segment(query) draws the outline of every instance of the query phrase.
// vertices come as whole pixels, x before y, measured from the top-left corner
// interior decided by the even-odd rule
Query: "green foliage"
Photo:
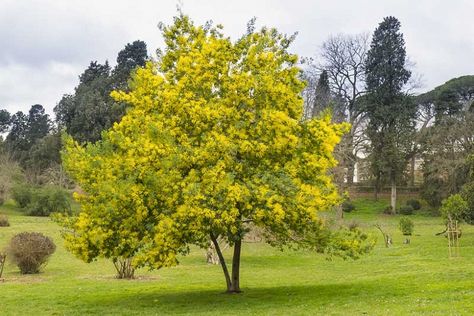
[[[15,159],[19,159],[23,158],[24,153],[28,151],[29,147],[28,136],[28,116],[23,113],[24,112],[19,111],[12,116],[10,122],[11,127],[10,131],[5,140],[5,145],[8,151],[12,153]]]
[[[399,213],[403,215],[412,215],[414,211],[414,210],[413,206],[409,205],[404,205],[399,208],[398,213]]]
[[[383,214],[392,215],[394,214],[392,207],[392,206],[389,205],[387,206],[383,209]]]
[[[50,186],[46,186],[35,190],[33,192],[31,203],[26,207],[28,215],[35,216],[48,216],[53,213],[70,213],[71,209],[69,193],[65,190],[57,187]]]
[[[9,154],[0,152],[0,205],[2,204],[10,197],[12,189],[17,182],[23,180],[23,174],[21,169],[17,162],[14,161]]]
[[[411,75],[405,64],[406,58],[405,43],[400,28],[400,23],[395,17],[386,17],[379,25],[373,34],[371,46],[367,54],[366,72],[366,80],[367,92],[361,103],[369,120],[366,131],[370,142],[370,151],[369,158],[371,171],[375,178],[377,187],[380,186],[382,176],[386,176],[390,181],[391,185],[395,185],[406,168],[407,159],[412,150],[413,135],[415,128],[416,105],[403,93],[402,88],[408,81]]]
[[[30,109],[28,115],[26,115],[20,111],[13,115],[11,119],[11,129],[5,140],[6,148],[20,164],[24,167],[24,163],[28,158],[28,152],[36,142],[48,134],[51,127],[49,116],[46,114],[43,106],[39,104],[35,104]]]
[[[414,224],[412,220],[406,217],[402,217],[399,221],[399,228],[403,235],[407,236],[408,235],[412,235],[413,233],[414,228]]]
[[[32,201],[33,193],[33,188],[30,186],[26,184],[16,184],[12,189],[12,197],[19,207],[23,209],[27,207]]]
[[[332,233],[329,239],[328,244],[325,248],[325,252],[331,258],[334,256],[345,259],[357,259],[361,257],[361,255],[369,253],[375,247],[375,239],[357,227],[357,226],[353,224],[348,227],[344,227]]]
[[[402,32],[400,32],[401,24],[395,17],[389,16],[382,21],[374,32],[369,50],[367,54],[366,71],[366,85],[371,98],[374,98],[380,101],[381,110],[380,114],[385,113],[390,115],[390,117],[397,117],[398,113],[390,113],[382,109],[387,106],[393,109],[394,102],[400,96],[400,92],[411,76],[411,72],[405,68],[406,56],[405,43]]]
[[[460,193],[463,198],[468,204],[469,209],[468,210],[465,217],[467,222],[472,223],[474,223],[474,155],[471,154],[468,158],[467,161],[469,168],[468,180],[466,184],[462,187],[461,193]]]
[[[0,112],[0,133],[4,133],[7,132],[10,126],[11,121],[11,117],[10,113],[6,110],[5,109],[1,109]]]
[[[414,211],[422,209],[421,208],[421,202],[419,200],[415,199],[410,199],[406,201],[406,205],[408,205],[412,207]]]
[[[63,97],[54,109],[57,122],[60,128],[65,128],[68,134],[81,143],[88,142],[95,142],[101,138],[102,131],[109,129],[115,122],[119,121],[125,113],[126,104],[122,102],[117,102],[110,97],[110,93],[115,89],[121,89],[128,92],[128,81],[132,72],[138,67],[143,67],[148,59],[146,45],[143,41],[136,41],[131,44],[127,44],[125,48],[118,54],[116,67],[112,70],[107,61],[103,64],[93,61],[80,77],[80,82],[73,95],[64,95]]]
[[[60,151],[62,146],[60,133],[52,133],[54,134],[49,134],[37,141],[30,149],[28,153],[28,158],[26,158],[24,164],[26,171],[25,171],[30,181],[37,184],[41,184],[47,182],[44,178],[46,173],[52,168],[57,167],[60,163]]]
[[[341,204],[342,210],[343,211],[348,213],[354,211],[356,208],[353,202],[352,201],[347,199]]]
[[[69,193],[65,190],[61,188],[52,186],[35,187],[24,184],[14,186],[13,193],[13,198],[19,207],[23,209],[28,215],[35,216],[48,216],[53,213],[70,213],[71,209]]]
[[[442,203],[441,209],[440,209],[442,217],[448,220],[458,221],[461,222],[465,220],[469,207],[468,203],[464,200],[460,194],[454,194],[443,200]]]
[[[8,253],[8,257],[13,263],[17,265],[22,274],[31,274],[38,273],[42,267],[46,264],[48,259],[55,252],[56,247],[52,239],[40,233],[32,232],[25,232],[15,235],[10,241],[7,252]]]
[[[417,97],[419,108],[429,117],[435,117],[434,123],[422,129],[421,138],[424,182],[422,188],[422,194],[425,200],[433,207],[439,207],[442,200],[453,194],[460,192],[462,187],[470,181],[470,170],[472,166],[468,158],[472,153],[474,134],[474,115],[473,111],[474,97],[474,76],[470,75],[452,79],[430,91]],[[466,199],[469,195],[463,193]]]

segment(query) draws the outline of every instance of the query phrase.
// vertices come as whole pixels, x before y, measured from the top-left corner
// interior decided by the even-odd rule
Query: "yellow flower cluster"
[[[99,143],[81,146],[68,137],[63,158],[65,167],[79,184],[85,193],[77,197],[83,209],[78,218],[70,222],[71,233],[65,237],[69,248],[86,262],[100,256],[111,258],[133,257],[137,266],[148,265],[155,268],[176,264],[176,254],[186,251],[188,244],[203,244],[211,233],[239,239],[245,230],[245,223],[250,221],[272,233],[272,238],[284,243],[291,241],[294,234],[305,232],[308,224],[319,223],[317,212],[328,209],[339,200],[327,171],[336,164],[331,152],[348,126],[330,123],[330,116],[302,122],[302,99],[300,94],[305,84],[300,79],[296,56],[287,52],[288,39],[274,30],[265,30],[247,34],[234,43],[216,28],[195,27],[187,17],[176,18],[174,25],[164,28],[166,49],[156,63],[150,62],[134,74],[129,93],[113,92],[112,97],[131,106],[120,122],[104,134]]]

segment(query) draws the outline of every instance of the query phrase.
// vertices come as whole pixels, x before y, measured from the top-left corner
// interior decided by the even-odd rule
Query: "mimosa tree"
[[[130,259],[133,267],[147,266],[157,268],[178,264],[178,254],[185,254],[191,244],[207,247],[209,239],[214,243],[225,275],[228,292],[240,292],[239,276],[242,240],[251,227],[258,227],[265,232],[265,240],[273,246],[303,246],[354,258],[371,247],[363,242],[365,235],[352,231],[348,240],[338,233],[332,233],[318,215],[318,211],[326,211],[340,201],[327,170],[337,164],[331,153],[348,126],[341,124],[332,124],[329,116],[303,121],[303,102],[300,94],[305,84],[299,78],[296,56],[286,50],[293,39],[270,28],[255,32],[252,25],[240,39],[233,41],[221,33],[221,27],[195,26],[189,18],[182,15],[174,19],[174,24],[162,28],[166,46],[156,62],[137,70],[130,85],[130,92],[113,92],[113,98],[130,105],[127,114],[107,132],[103,133],[102,140],[84,147],[70,138],[65,139],[64,164],[85,193],[76,196],[83,209],[79,216],[68,220],[69,233],[65,234],[68,248],[87,262],[101,256],[122,262]],[[223,238],[233,247],[232,268],[230,273],[217,241],[218,237]]]

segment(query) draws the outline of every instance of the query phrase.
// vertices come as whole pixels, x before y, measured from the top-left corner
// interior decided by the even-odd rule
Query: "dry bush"
[[[10,224],[7,216],[5,215],[0,215],[0,227],[6,227],[10,226]]]
[[[8,249],[8,256],[11,261],[19,267],[21,274],[29,274],[38,273],[41,268],[46,264],[48,259],[55,251],[56,247],[52,239],[40,233],[34,232],[24,232],[14,236],[11,240]]]

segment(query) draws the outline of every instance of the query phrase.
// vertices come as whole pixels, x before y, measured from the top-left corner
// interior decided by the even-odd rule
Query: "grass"
[[[4,282],[0,282],[0,315],[84,315],[91,314],[114,315],[362,315],[474,315],[474,228],[464,224],[459,258],[449,259],[447,253],[447,240],[434,234],[443,230],[442,219],[423,215],[411,215],[416,227],[409,246],[403,244],[404,237],[398,230],[399,217],[381,214],[388,201],[375,202],[368,198],[360,198],[354,201],[358,210],[345,215],[345,222],[355,221],[378,238],[378,244],[372,253],[357,261],[328,260],[323,256],[303,251],[281,252],[261,243],[245,243],[243,249],[241,280],[244,293],[237,295],[223,294],[225,283],[220,267],[206,265],[203,250],[195,249],[176,267],[153,271],[139,270],[137,274],[139,278],[131,281],[114,279],[115,272],[111,263],[103,259],[88,265],[76,259],[63,248],[58,226],[47,218],[25,217],[11,204],[1,207],[0,212],[9,215],[11,227],[0,227],[0,249],[7,244],[13,234],[23,231],[38,231],[52,237],[59,247],[41,274],[22,276],[12,264],[5,267]],[[394,245],[390,248],[384,247],[380,233],[372,227],[379,222],[393,237]]]

